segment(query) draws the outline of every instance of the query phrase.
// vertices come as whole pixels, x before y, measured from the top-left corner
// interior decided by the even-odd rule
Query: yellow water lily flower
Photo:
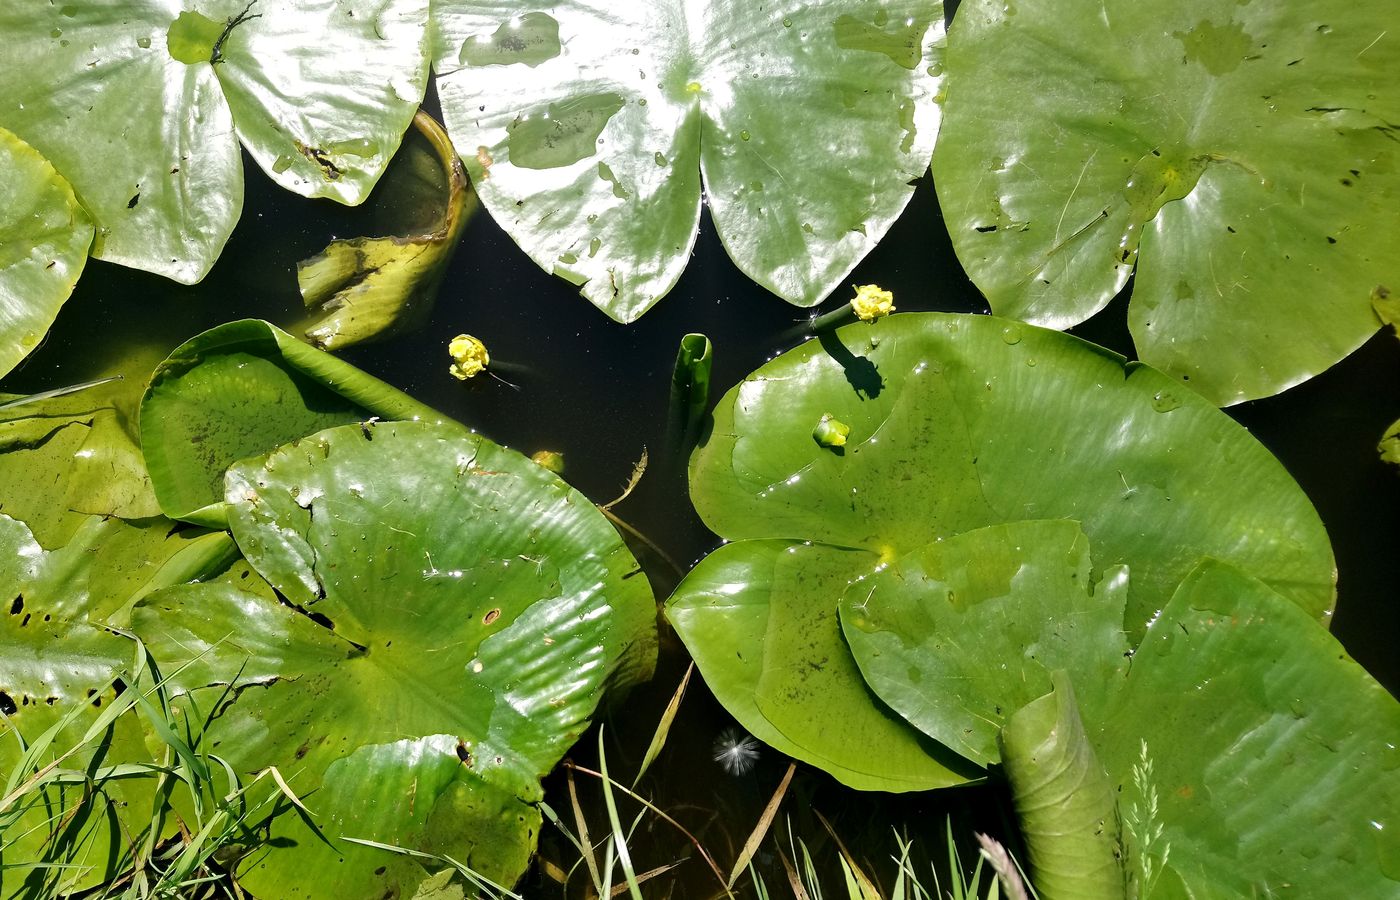
[[[851,302],[851,308],[860,320],[868,322],[887,315],[895,311],[892,292],[881,289],[877,284],[856,286],[856,296]]]
[[[453,360],[449,370],[454,377],[460,380],[466,380],[484,371],[489,364],[490,358],[484,343],[475,337],[467,334],[460,334],[451,340],[448,351]]]

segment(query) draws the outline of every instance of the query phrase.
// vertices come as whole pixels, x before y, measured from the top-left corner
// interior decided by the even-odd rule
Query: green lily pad
[[[0,127],[0,220],[0,377],[7,373],[41,342],[83,270],[94,232],[90,219],[77,200],[70,185],[43,156],[11,132]]]
[[[1400,842],[1390,830],[1400,798],[1400,705],[1345,655],[1338,644],[1298,605],[1230,565],[1207,559],[1192,570],[1129,655],[1113,626],[1114,595],[1087,597],[1088,554],[1081,533],[1069,522],[1023,522],[965,533],[936,544],[848,588],[841,612],[852,650],[875,691],[923,730],[976,759],[966,748],[1000,725],[997,747],[1020,814],[1036,889],[1046,899],[1104,897],[1162,897],[1249,897],[1289,884],[1303,896],[1383,896],[1400,880]]]
[[[874,9],[856,0],[815,0],[787,5],[655,3],[603,8],[571,0],[540,11],[520,2],[447,0],[433,3],[435,72],[445,120],[485,206],[496,220],[541,267],[579,285],[584,296],[617,321],[633,321],[673,288],[688,260],[704,202],[733,261],[752,279],[792,303],[808,307],[821,301],[875,245],[905,206],[930,159],[937,130],[944,30],[941,0],[891,0]]]
[[[1103,574],[1092,571],[1088,542],[1075,522],[1051,519],[985,527],[930,544],[848,587],[839,605],[843,632],[864,679],[878,696],[924,733],[982,766],[999,761],[996,741],[1014,713],[1050,689],[1052,672],[1067,671],[1079,688],[1079,705],[1088,721],[1099,721],[1128,667],[1129,646],[1122,632],[1128,573],[1124,567]]]
[[[907,724],[868,689],[842,638],[835,604],[854,572],[874,570],[879,560],[870,552],[781,540],[753,540],[726,545],[697,564],[667,604],[666,614],[704,675],[707,686],[752,735],[781,751],[820,767],[848,785],[863,790],[916,791],[961,784],[981,776],[981,772]]]
[[[540,780],[584,730],[604,690],[649,677],[655,656],[654,605],[646,581],[615,531],[587,499],[527,459],[454,426],[414,423],[335,427],[231,468],[227,481],[231,528],[247,559],[293,606],[219,585],[176,588],[149,596],[135,609],[132,626],[176,677],[183,691],[252,686],[213,725],[218,751],[243,772],[275,764],[312,808],[329,845],[293,816],[276,821],[270,848],[242,868],[241,882],[255,894],[290,893],[313,897],[382,897],[387,890],[407,895],[426,874],[418,865],[344,840],[355,837],[451,856],[498,882],[511,883],[524,869],[539,825]],[[418,778],[417,802],[405,802],[400,790]]]
[[[1400,60],[1393,5],[1385,0],[1330,0],[1308,4],[1221,4],[1202,0],[1145,6],[1132,0],[1074,0],[1053,4],[973,0],[959,6],[950,38],[945,129],[933,168],[957,254],[996,312],[1061,329],[1086,319],[1122,289],[1137,266],[1128,318],[1140,357],[1223,405],[1277,393],[1331,366],[1366,340],[1379,325],[1369,299],[1400,284],[1395,246],[1400,240],[1400,96],[1393,87]]]
[[[168,516],[216,528],[226,524],[223,483],[224,473],[233,462],[262,453],[325,428],[373,418],[442,421],[446,418],[376,378],[332,356],[307,345],[263,320],[242,320],[213,328],[180,345],[156,368],[140,408],[141,443],[159,506]]]
[[[1159,856],[1170,846],[1167,865],[1185,889],[1162,891],[1167,896],[1262,896],[1287,884],[1298,897],[1391,895],[1400,887],[1400,703],[1345,654],[1339,643],[1294,605],[1259,581],[1225,564],[1210,561],[1193,572],[1147,632],[1135,655],[1125,687],[1100,729],[1088,727],[1100,757],[1127,802],[1139,802],[1138,856],[1146,826],[1162,826],[1154,845]],[[1150,824],[1141,815],[1150,798],[1130,800],[1134,792],[1156,792],[1156,816]],[[1133,767],[1152,763],[1151,785],[1134,784]]]
[[[694,571],[668,602],[668,613],[720,700],[756,735],[770,731],[755,713],[755,677],[744,670],[767,653],[765,634],[786,634],[783,621],[766,622],[769,609],[818,607],[835,649],[849,656],[835,633],[837,602],[850,584],[934,542],[977,528],[1027,519],[1069,518],[1082,523],[1101,573],[1126,564],[1132,571],[1122,628],[1134,640],[1201,556],[1216,555],[1260,576],[1315,619],[1325,619],[1333,603],[1334,562],[1316,511],[1282,467],[1248,433],[1204,400],[1160,373],[1072,337],[992,317],[900,313],[872,325],[853,324],[782,355],[753,373],[720,399],[709,435],[691,459],[691,495],[701,516],[728,544]],[[797,589],[770,577],[723,578],[718,592],[709,571],[736,559],[753,572],[771,572],[776,557],[806,540],[817,555],[843,550],[823,572],[821,589]],[[810,762],[841,755],[870,760],[885,752],[878,742],[826,731],[827,716],[783,731]],[[812,433],[825,414],[851,427],[844,447],[823,446]],[[848,659],[837,665],[849,673],[844,695],[852,704],[866,689]],[[831,678],[824,669],[790,666],[790,678]],[[705,647],[723,633],[722,652]],[[815,653],[804,662],[830,664]]]
[[[188,7],[154,0],[114,4],[6,4],[0,11],[0,32],[8,36],[0,56],[0,102],[7,126],[45,155],[70,183],[98,226],[93,255],[193,284],[206,274],[239,217],[242,200],[240,144],[274,181],[298,193],[354,204],[363,201],[394,152],[423,95],[427,64],[427,0],[347,0],[307,4],[281,0],[199,0]]]

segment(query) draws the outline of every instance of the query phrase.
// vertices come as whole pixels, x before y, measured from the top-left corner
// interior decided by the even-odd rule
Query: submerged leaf
[[[476,208],[476,199],[461,163],[445,133],[434,119],[420,111],[413,120],[416,128],[429,141],[441,166],[441,177],[446,193],[440,216],[431,231],[403,236],[335,240],[320,254],[298,263],[297,279],[307,307],[319,316],[306,330],[306,337],[322,350],[338,350],[371,340],[383,339],[421,324],[431,311],[436,292],[461,235]]]
[[[224,527],[223,481],[228,465],[330,426],[378,418],[442,421],[446,418],[376,378],[328,354],[305,344],[262,320],[241,320],[208,330],[183,344],[155,369],[141,406],[141,444],[161,509],[170,517],[214,527]]]
[[[67,182],[44,157],[11,132],[0,127],[0,377],[6,374],[40,343],[81,274],[94,233],[91,221]]]
[[[230,525],[249,561],[293,606],[223,586],[182,587],[152,595],[137,607],[132,626],[177,675],[180,690],[198,693],[218,685],[252,686],[215,723],[221,753],[242,772],[276,764],[316,813],[329,847],[295,817],[278,820],[268,852],[246,862],[240,881],[255,893],[299,892],[314,897],[381,897],[387,892],[407,894],[426,875],[419,866],[343,840],[366,839],[449,856],[502,883],[518,878],[533,848],[539,821],[540,780],[584,730],[605,689],[649,678],[655,655],[654,605],[645,581],[617,534],[593,505],[551,473],[454,425],[390,423],[329,429],[232,468],[227,479]]]
[[[617,321],[633,321],[675,286],[695,240],[704,190],[720,239],[741,271],[791,303],[809,307],[821,301],[872,248],[902,211],[930,158],[938,126],[943,20],[942,0],[891,0],[874,8],[853,0],[815,0],[779,6],[746,3],[698,4],[681,0],[607,7],[570,0],[539,11],[514,0],[442,0],[433,4],[434,62],[445,120],[488,211],[541,267],[575,283],[589,300]]]
[[[1400,57],[1391,0],[1332,0],[1303,4],[1070,0],[1055,4],[970,0],[958,8],[950,39],[945,134],[933,163],[936,183],[958,257],[997,313],[1060,328],[1082,321],[1107,304],[1136,269],[1128,320],[1141,358],[1223,405],[1277,393],[1326,369],[1363,343],[1378,327],[1369,298],[1400,287],[1400,166],[1400,96],[1394,88]]]
[[[292,191],[353,204],[363,201],[394,152],[423,94],[427,62],[427,0],[209,0],[197,11],[157,0],[117,3],[0,3],[0,33],[8,38],[0,52],[0,106],[5,109],[5,125],[44,154],[71,184],[98,226],[92,255],[193,284],[207,273],[240,215],[243,183],[240,144],[272,179]]]

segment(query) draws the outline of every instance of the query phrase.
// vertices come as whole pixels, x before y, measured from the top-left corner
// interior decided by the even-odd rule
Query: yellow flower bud
[[[564,454],[556,451],[540,450],[531,456],[531,461],[558,475],[562,475],[565,467]]]
[[[479,339],[467,334],[460,334],[450,341],[448,352],[454,361],[449,370],[454,377],[460,380],[466,380],[484,371],[489,364],[490,360],[486,347]]]
[[[892,292],[881,289],[877,284],[856,286],[856,296],[851,302],[851,306],[856,315],[860,320],[868,322],[887,315],[895,311]]]
[[[813,438],[821,446],[829,448],[840,448],[845,446],[850,432],[850,427],[828,413],[822,415],[813,432]]]

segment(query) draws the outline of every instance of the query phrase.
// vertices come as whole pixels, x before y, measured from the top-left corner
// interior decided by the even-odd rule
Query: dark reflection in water
[[[576,294],[574,287],[539,270],[483,212],[468,227],[428,326],[416,333],[346,353],[345,358],[498,441],[528,453],[545,448],[565,453],[568,479],[599,503],[619,494],[644,447],[652,450],[647,475],[615,512],[685,565],[704,555],[717,541],[690,508],[681,461],[664,452],[669,375],[679,341],[687,332],[703,332],[714,341],[713,399],[783,348],[771,341],[808,317],[747,280],[728,260],[706,215],[690,265],[672,293],[634,325],[617,325]],[[294,263],[322,248],[329,237],[384,232],[405,213],[380,199],[353,211],[325,201],[306,201],[275,189],[248,160],[248,204],[228,249],[205,283],[191,287],[93,261],[45,346],[3,384],[8,391],[34,391],[108,374],[128,363],[137,378],[177,343],[214,324],[253,315],[289,326],[301,318]],[[1243,405],[1230,411],[1280,458],[1314,500],[1334,541],[1341,574],[1334,631],[1355,657],[1393,691],[1400,686],[1400,606],[1395,601],[1400,575],[1400,480],[1377,461],[1374,445],[1387,423],[1400,417],[1400,346],[1383,334],[1332,371],[1279,397]],[[764,749],[752,771],[730,776],[711,758],[714,738],[732,722],[695,677],[664,755],[638,788],[705,842],[726,872],[787,764],[780,755]],[[904,797],[848,792],[820,772],[802,769],[784,807],[797,831],[831,863],[830,842],[813,813],[825,814],[854,851],[888,880],[895,827],[914,833],[925,852],[942,856],[944,817],[951,814],[963,838],[975,828],[1008,839],[1014,833],[1002,790],[990,786]],[[930,179],[924,177],[905,215],[848,281],[878,283],[894,292],[899,310],[987,311],[951,251]],[[627,783],[687,662],[673,634],[666,633],[658,679],[606,715],[610,769]],[[448,375],[447,342],[464,330],[484,339],[495,359],[514,365],[509,386],[486,378],[461,384]],[[687,840],[651,815],[633,839],[638,868],[662,865],[689,854]],[[693,857],[649,888],[648,896],[711,897],[718,887],[701,863]],[[1129,354],[1122,297],[1075,332]],[[595,838],[606,831],[596,782],[577,775]],[[578,858],[546,824],[542,852],[565,869]],[[571,822],[563,775],[557,772],[547,781],[551,806]],[[785,894],[782,871],[769,854],[759,858],[769,886]],[[575,751],[580,765],[596,765],[596,732],[588,733]],[[529,895],[559,895],[538,869],[526,883]],[[674,575],[657,566],[652,572],[662,597],[675,582]],[[841,306],[851,295],[844,288],[817,311]],[[856,373],[870,391],[878,373]],[[577,890],[587,878],[580,869],[570,883]]]

